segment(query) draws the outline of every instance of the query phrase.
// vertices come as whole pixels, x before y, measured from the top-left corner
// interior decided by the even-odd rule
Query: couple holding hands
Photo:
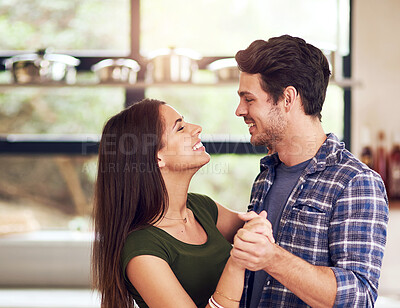
[[[102,307],[235,307],[372,307],[377,297],[378,284],[386,240],[388,216],[388,202],[384,185],[380,177],[349,152],[334,134],[325,134],[321,125],[321,112],[330,76],[329,64],[322,52],[302,39],[286,35],[265,40],[258,40],[236,54],[240,75],[238,94],[241,99],[235,113],[248,125],[252,144],[266,146],[270,152],[260,162],[260,172],[254,182],[247,214],[229,210],[207,196],[188,192],[191,177],[211,160],[200,140],[201,127],[187,122],[174,108],[158,100],[146,99],[129,107],[111,118],[105,125],[100,143],[94,214],[95,238],[93,246],[93,270],[95,287],[100,291]]]

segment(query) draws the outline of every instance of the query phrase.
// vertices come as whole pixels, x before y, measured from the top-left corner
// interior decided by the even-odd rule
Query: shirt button
[[[268,280],[266,284],[267,284],[268,287],[270,285],[270,281]]]
[[[304,185],[302,185],[301,184],[300,189],[303,190]]]

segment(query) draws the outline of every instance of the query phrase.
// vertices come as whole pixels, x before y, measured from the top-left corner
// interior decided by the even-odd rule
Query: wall
[[[352,92],[352,152],[360,157],[363,135],[369,128],[372,138],[372,146],[376,146],[376,135],[379,130],[385,130],[389,145],[391,142],[391,135],[395,132],[400,133],[400,104],[397,90],[400,86],[400,36],[398,32],[400,28],[400,21],[398,17],[400,10],[400,0],[353,0],[353,44],[352,67],[353,78],[361,83]],[[391,207],[390,214],[387,244],[382,268],[379,291],[380,295],[400,296],[400,267],[399,258],[400,252],[398,242],[400,238],[400,212],[397,207]]]
[[[394,132],[400,133],[400,104],[397,90],[400,86],[400,36],[398,32],[400,28],[400,19],[398,18],[400,10],[400,0],[353,0],[353,39],[352,70],[353,78],[361,84],[352,91],[352,152],[359,157],[361,151],[363,135],[368,130],[370,131],[372,146],[376,145],[376,135],[379,130],[385,130],[389,143]]]

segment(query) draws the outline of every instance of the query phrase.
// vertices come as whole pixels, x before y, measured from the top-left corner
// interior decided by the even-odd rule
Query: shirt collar
[[[262,172],[268,168],[269,167],[274,167],[280,162],[279,158],[278,153],[274,153],[261,158],[260,163],[260,171]]]
[[[339,141],[338,137],[334,133],[327,134],[326,139],[319,149],[316,154],[313,158],[308,166],[306,168],[308,174],[313,173],[317,171],[321,171],[327,167],[335,164],[341,160],[343,149],[344,151],[344,143]],[[262,172],[270,167],[275,167],[280,162],[279,158],[278,153],[274,153],[263,157],[260,161],[260,171]]]

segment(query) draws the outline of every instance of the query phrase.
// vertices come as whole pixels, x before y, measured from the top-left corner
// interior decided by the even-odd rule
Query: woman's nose
[[[202,131],[202,127],[200,125],[192,124],[193,126],[192,135],[197,135],[201,133]]]

